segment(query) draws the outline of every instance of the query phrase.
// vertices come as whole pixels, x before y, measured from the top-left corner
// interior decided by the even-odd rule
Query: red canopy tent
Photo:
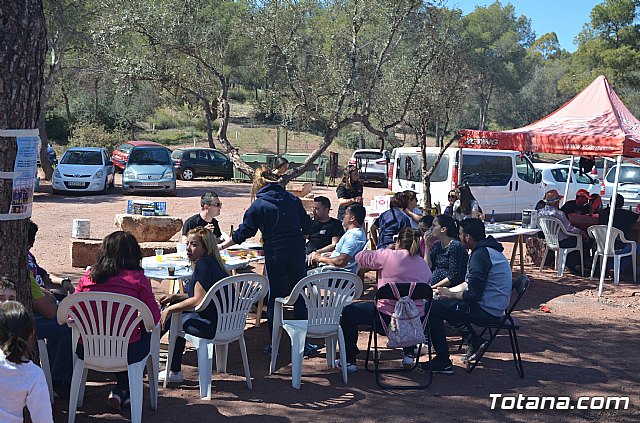
[[[521,128],[505,131],[484,131],[465,129],[459,132],[460,136],[459,147],[464,148],[486,148],[572,155],[569,171],[571,175],[574,156],[591,157],[617,157],[615,184],[610,206],[614,210],[622,157],[640,157],[640,121],[632,115],[613,90],[604,76],[599,76],[586,88],[563,106],[543,119]],[[598,296],[602,294],[606,265],[602,265]],[[610,213],[607,234],[607,246],[610,239],[614,213]]]
[[[465,129],[460,131],[460,147],[473,148],[488,148],[538,152],[584,156],[602,156],[613,157],[621,155],[628,157],[640,157],[640,121],[632,115],[613,90],[604,76],[600,76],[566,104],[543,119],[523,127],[506,131],[484,131]]]

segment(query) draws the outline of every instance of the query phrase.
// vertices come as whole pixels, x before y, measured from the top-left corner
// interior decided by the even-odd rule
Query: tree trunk
[[[44,107],[41,107],[40,114],[38,120],[38,126],[41,144],[39,154],[41,164],[44,174],[45,180],[49,181],[52,179],[53,169],[52,165],[49,160],[47,152],[47,148],[49,143],[48,138],[46,132],[46,122],[44,110]]]
[[[211,105],[208,99],[202,97],[202,101],[205,114],[206,129],[207,133],[207,137],[210,148],[216,148],[214,139],[213,134],[213,129],[212,124],[213,116],[212,112]]]
[[[38,127],[46,43],[46,31],[42,0],[25,0],[20,2],[3,2],[0,23],[0,31],[3,35],[3,40],[0,44],[0,85],[4,99],[12,99],[0,102],[0,129],[33,129]],[[2,221],[0,227],[0,260],[4,274],[16,282],[18,300],[31,310],[31,296],[30,285],[27,273],[27,231],[28,219]],[[17,148],[14,138],[0,138],[0,171],[13,172]],[[8,213],[12,195],[12,179],[0,179],[0,214]]]

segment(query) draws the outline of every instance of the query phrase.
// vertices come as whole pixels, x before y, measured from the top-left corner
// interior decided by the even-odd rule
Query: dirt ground
[[[195,350],[187,350],[184,362],[185,383],[160,390],[158,411],[151,411],[146,387],[142,419],[147,422],[253,421],[268,422],[345,421],[379,422],[394,421],[439,421],[579,422],[588,421],[607,422],[640,421],[640,411],[638,339],[640,335],[640,285],[628,282],[616,286],[608,279],[603,300],[597,301],[595,281],[570,275],[558,279],[549,267],[541,272],[528,262],[525,270],[532,282],[516,313],[523,325],[518,335],[523,355],[525,378],[519,378],[513,366],[508,337],[499,337],[476,370],[466,373],[456,346],[456,337],[449,338],[456,372],[451,376],[435,375],[432,386],[424,391],[380,390],[373,376],[362,368],[344,384],[338,370],[327,370],[323,347],[318,356],[304,360],[302,390],[291,388],[289,349],[284,335],[276,374],[268,376],[268,359],[261,351],[269,341],[266,323],[255,329],[251,318],[246,333],[253,384],[253,391],[246,389],[238,347],[230,347],[229,375],[214,374],[214,395],[211,401],[199,400]],[[114,214],[125,212],[128,197],[121,194],[119,188],[107,196],[53,196],[45,183],[42,191],[35,196],[33,219],[40,228],[33,252],[41,265],[56,275],[70,277],[76,283],[83,270],[70,267],[70,238],[73,218],[91,219],[91,238],[101,238],[114,230]],[[155,198],[167,202],[168,214],[186,218],[199,211],[199,197],[203,191],[213,189],[220,195],[223,205],[220,221],[223,230],[240,223],[242,212],[249,204],[249,185],[209,180],[178,181],[178,197]],[[491,410],[491,393],[507,396],[568,396],[575,402],[579,396],[630,396],[629,410]],[[107,408],[106,400],[113,378],[91,371],[83,405],[75,421],[86,422],[130,420],[130,413],[115,414]],[[55,421],[67,420],[67,400],[57,400],[54,409]],[[313,193],[335,199],[335,188],[315,187]],[[385,191],[381,188],[365,187],[366,201]],[[373,296],[374,282],[367,277],[365,299]],[[367,334],[362,332],[359,343],[362,350],[366,348]],[[155,291],[160,292],[166,288],[153,281]],[[540,312],[540,305],[546,305],[551,313]],[[414,378],[425,378],[426,373],[417,373]],[[504,243],[508,254],[512,244]],[[383,357],[396,357],[392,351]]]

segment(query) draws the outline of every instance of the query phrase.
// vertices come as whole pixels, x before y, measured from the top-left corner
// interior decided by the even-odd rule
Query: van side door
[[[514,185],[513,181],[514,169],[513,159],[511,153],[503,153],[467,150],[463,150],[462,171],[461,183],[469,183],[472,193],[478,202],[487,220],[494,209],[496,220],[512,220],[514,213]]]
[[[514,190],[515,192],[514,200],[515,210],[515,215],[514,219],[521,219],[522,210],[527,209],[534,209],[537,202],[541,199],[540,192],[540,184],[536,183],[536,171],[528,157],[516,155],[515,158],[516,174]]]

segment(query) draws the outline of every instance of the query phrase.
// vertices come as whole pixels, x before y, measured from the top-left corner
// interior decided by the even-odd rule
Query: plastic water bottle
[[[496,223],[495,222],[495,210],[492,210],[490,217],[489,223],[492,224]]]

